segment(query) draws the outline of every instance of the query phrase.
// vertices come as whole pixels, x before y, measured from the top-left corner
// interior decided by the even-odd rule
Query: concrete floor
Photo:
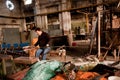
[[[85,56],[82,54],[81,56],[79,51],[79,53],[78,53],[74,51],[73,52],[67,51],[66,59],[65,59],[58,55],[54,55],[50,56],[48,53],[47,58],[47,59],[52,60],[56,60],[62,62],[69,62],[69,61],[75,65],[78,66],[86,66],[87,64],[88,69],[90,69],[89,66],[91,67],[92,66],[93,67],[97,65],[97,64],[101,64],[108,65],[115,63],[117,61],[115,61],[113,56],[107,55],[105,59],[102,61],[99,60],[96,56],[97,55],[93,55]],[[120,64],[118,64],[113,67],[115,67],[119,69],[120,69]],[[93,57],[90,57],[91,56]]]
[[[87,63],[88,61],[90,65],[90,61],[91,63],[92,61],[87,60],[89,61],[85,60],[86,58],[87,57],[91,55],[95,56],[94,57],[94,59],[96,59],[96,60],[92,62],[102,63],[106,65],[111,64],[115,62],[114,56],[112,55],[110,54],[112,53],[108,53],[108,54],[103,61],[99,61],[96,55],[97,55],[97,49],[94,47],[96,47],[94,43],[92,50],[90,55],[89,53],[90,49],[89,50],[90,41],[88,40],[80,40],[82,41],[78,40],[80,41],[74,41],[77,42],[77,46],[70,47],[66,47],[66,59],[64,59],[60,56],[58,55],[54,55],[50,56],[48,53],[47,58],[47,59],[52,60],[56,60],[64,62],[66,62],[70,61],[76,65],[80,65],[86,62]],[[101,54],[103,54],[102,52]],[[120,60],[119,58],[118,60]]]
[[[89,50],[87,46],[83,46],[81,47],[75,47],[67,49],[66,50],[66,57],[65,58],[67,59],[63,59],[63,57],[58,55],[58,54],[50,56],[51,55],[47,54],[47,59],[52,60],[65,61],[66,62],[71,61],[75,61],[75,60],[83,58],[83,59],[90,55],[95,55],[93,56],[97,58],[96,54],[97,56],[97,53],[94,49],[91,54],[87,53],[89,52]],[[115,61],[114,58],[114,57],[115,56],[111,55],[108,54],[105,58],[105,60],[111,61]],[[120,59],[119,58],[119,60],[120,60]]]

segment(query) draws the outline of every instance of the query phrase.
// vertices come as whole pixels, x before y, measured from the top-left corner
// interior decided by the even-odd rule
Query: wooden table
[[[33,63],[37,62],[37,58],[33,57],[16,57],[18,58],[14,58],[14,62],[16,63],[23,64],[35,64]]]

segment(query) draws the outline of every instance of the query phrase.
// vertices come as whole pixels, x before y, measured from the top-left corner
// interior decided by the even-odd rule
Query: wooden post
[[[100,13],[102,12],[98,11],[98,55],[99,59],[101,55],[100,46]]]
[[[68,35],[70,30],[71,30],[71,18],[70,11],[65,11],[59,14],[60,26],[62,27],[64,35]],[[67,0],[62,0],[62,3],[60,7],[60,10],[65,10],[69,7],[67,6],[71,7],[65,3],[68,3],[69,5],[69,1]]]
[[[41,1],[37,0],[35,2],[35,15],[36,15],[38,16],[35,16],[35,18],[36,26],[42,28],[43,29],[47,29],[48,28],[47,25],[48,25],[47,22],[48,24],[47,19],[47,14],[42,15],[38,15],[36,14],[40,14],[47,13],[47,9],[45,8],[41,8],[40,4],[39,6],[40,2]]]
[[[87,33],[89,33],[89,22],[88,13],[86,13],[86,23],[87,29]]]
[[[2,64],[3,74],[6,75],[7,74],[6,69],[5,59],[2,59]]]

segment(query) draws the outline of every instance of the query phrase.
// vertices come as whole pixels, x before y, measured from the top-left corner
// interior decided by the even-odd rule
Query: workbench
[[[14,62],[20,64],[35,64],[33,63],[37,62],[37,58],[33,57],[25,57],[21,56],[21,57],[14,58]]]

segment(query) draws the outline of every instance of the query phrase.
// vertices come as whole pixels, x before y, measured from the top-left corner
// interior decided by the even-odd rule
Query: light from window
[[[32,2],[32,0],[24,0],[24,4],[27,5],[31,4]]]
[[[11,1],[7,0],[6,3],[6,5],[9,10],[13,10],[14,9],[14,5]]]

